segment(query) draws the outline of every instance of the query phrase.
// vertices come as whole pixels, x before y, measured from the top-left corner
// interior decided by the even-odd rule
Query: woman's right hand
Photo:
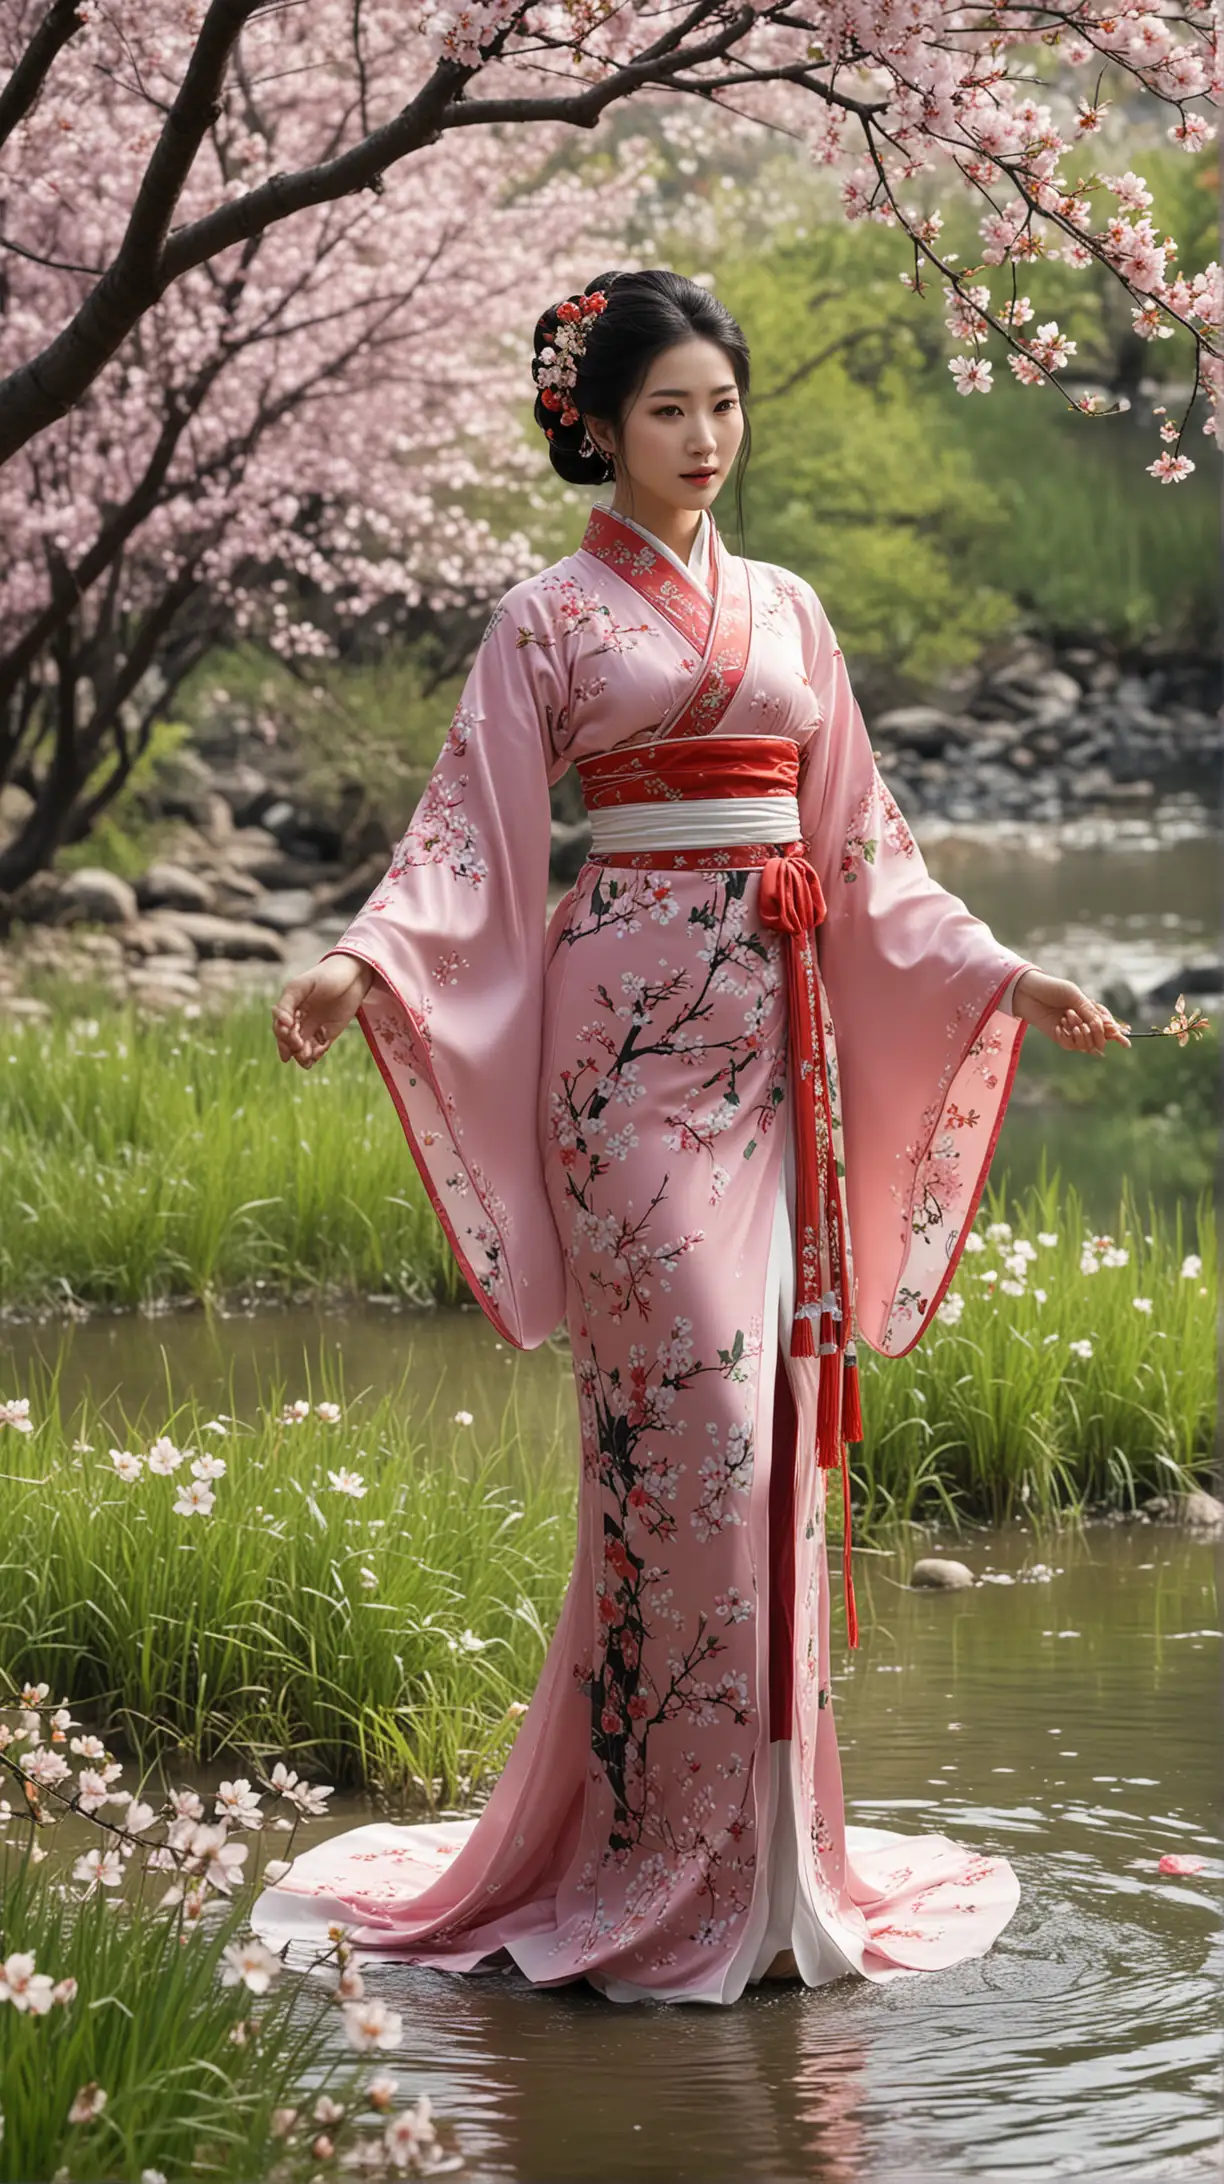
[[[307,1069],[328,1050],[362,1004],[377,975],[370,966],[356,958],[337,953],[321,959],[314,968],[288,981],[273,1011],[273,1028],[281,1061],[294,1060]]]

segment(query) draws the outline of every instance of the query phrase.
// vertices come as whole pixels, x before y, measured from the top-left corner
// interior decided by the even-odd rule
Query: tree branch
[[[82,26],[78,19],[78,0],[54,0],[0,93],[0,146],[4,145],[33,106],[59,53],[78,33]]]

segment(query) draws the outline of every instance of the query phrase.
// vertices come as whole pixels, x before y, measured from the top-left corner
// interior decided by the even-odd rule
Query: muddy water
[[[904,1583],[916,1548],[861,1559],[862,1646],[835,1670],[834,1686],[849,1819],[914,1832],[941,1831],[1014,1862],[1023,1892],[1017,1913],[984,1959],[877,1988],[852,1976],[817,1991],[782,1984],[750,1990],[733,2008],[617,2007],[584,1988],[534,1990],[515,1970],[460,1977],[381,1960],[367,1970],[367,1986],[404,2013],[402,2048],[379,2058],[410,2092],[429,2090],[469,2184],[930,2184],[941,2178],[1144,2180],[1219,2176],[1219,2037],[1219,1629],[1211,1550],[1163,1527],[1101,1525],[1058,1539],[1015,1529],[941,1541],[985,1581],[960,1593],[933,1596]],[[298,1838],[302,1844],[386,1813],[351,1797]],[[1157,1872],[1164,1852],[1201,1855],[1205,1870],[1180,1879]],[[262,1855],[278,1855],[286,1838],[270,1834]]]
[[[470,2184],[924,2184],[939,2177],[1200,2179],[1219,2176],[1219,1645],[1211,1549],[1159,1528],[1135,1526],[1039,1540],[1019,1531],[942,1542],[980,1574],[1016,1577],[945,1597],[911,1591],[904,1582],[913,1550],[859,1559],[863,1644],[834,1677],[849,1819],[918,1833],[937,1830],[1013,1860],[1023,1886],[1019,1911],[985,1959],[879,1988],[850,1978],[812,1993],[782,1985],[752,1991],[732,2009],[618,2008],[583,1990],[534,1991],[513,1971],[460,1979],[385,1962],[368,1981],[404,2012],[403,2052],[385,2060],[408,2090],[429,2090]],[[519,1354],[497,1344],[479,1312],[424,1315],[367,1309],[332,1315],[303,1310],[252,1317],[97,1318],[70,1328],[0,1328],[0,1387],[30,1390],[30,1367],[59,1368],[65,1417],[83,1395],[156,1431],[167,1385],[241,1418],[277,1383],[285,1396],[346,1395],[404,1380],[422,1404],[472,1410],[484,1441],[505,1409],[550,1441],[573,1399],[564,1349]],[[1011,944],[1088,985],[1119,975],[1141,986],[1207,949],[1215,932],[1215,848],[1205,842],[1063,852],[1043,859],[1000,838],[992,846],[930,845],[931,866]],[[1198,1853],[1208,1863],[1192,1878],[1159,1874],[1162,1853]],[[350,1798],[305,1839],[375,1816]]]
[[[913,1832],[942,1831],[1014,1862],[1023,1888],[1020,1909],[985,1959],[878,1988],[851,1977],[814,1992],[787,1985],[751,1990],[734,2008],[618,2007],[583,1989],[535,1991],[516,1972],[460,1977],[385,1962],[367,1980],[404,2012],[405,2079],[432,2092],[479,2184],[620,2184],[624,2178],[657,2184],[900,2184],[955,2175],[1008,2178],[1218,2176],[1219,1977],[1218,1626],[1210,1549],[1162,1528],[1100,1526],[1062,1541],[984,1532],[955,1547],[977,1574],[1011,1573],[1019,1582],[936,1596],[903,1585],[910,1554],[874,1558],[859,1653],[846,1657],[835,1687],[849,1819]],[[1156,1864],[1167,1851],[1202,1855],[1207,1867],[1192,1879],[1161,1876]],[[329,1829],[369,1816],[351,1807]],[[1044,1561],[1048,1579],[1023,1575]]]

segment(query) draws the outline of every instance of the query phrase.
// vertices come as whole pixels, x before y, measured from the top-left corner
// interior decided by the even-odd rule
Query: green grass
[[[358,2058],[337,2045],[337,2002],[318,1982],[280,1977],[257,2003],[244,1984],[222,1985],[222,1951],[244,1937],[255,1876],[228,1901],[219,1898],[191,1931],[178,1908],[157,1908],[171,1876],[146,1870],[138,1850],[118,1900],[105,1888],[88,1895],[63,1873],[55,1850],[37,1865],[31,1855],[33,1829],[21,1828],[22,1841],[0,1837],[0,1959],[32,1953],[39,1974],[77,1981],[76,1997],[41,2014],[0,2006],[0,2184],[41,2184],[56,2176],[81,2184],[135,2183],[144,2171],[246,2183],[256,2176],[305,2180],[318,2171],[309,2112],[321,2094],[343,2103],[350,2118],[343,2135],[351,2143],[365,2085],[384,2056]],[[105,2105],[91,2121],[69,2121],[74,2100],[90,2084],[106,2093]],[[273,2127],[276,2110],[296,2108],[305,2125],[288,2140]]]
[[[452,1301],[466,1293],[360,1032],[350,1032],[321,1068],[306,1073],[280,1063],[270,1031],[270,1004],[249,1002],[216,1019],[145,1022],[134,1009],[98,1003],[92,1020],[83,1014],[80,995],[50,1026],[8,1027],[0,1036],[0,1308],[52,1306],[72,1299],[125,1307],[168,1297],[214,1299],[259,1279],[274,1294],[387,1291],[417,1301]]]
[[[338,1420],[282,1424],[283,1388],[270,1388],[249,1417],[215,1432],[188,1396],[155,1421],[129,1427],[120,1410],[61,1415],[57,1369],[42,1369],[26,1390],[35,1431],[0,1428],[0,1675],[48,1677],[97,1709],[150,1761],[172,1748],[206,1760],[223,1753],[291,1754],[340,1787],[366,1783],[426,1804],[466,1797],[502,1764],[518,1705],[531,1696],[573,1563],[577,1459],[561,1426],[544,1446],[524,1435],[513,1398],[483,1444],[410,1408],[404,1388],[345,1402],[341,1368],[325,1357],[322,1400],[340,1402]],[[851,1459],[861,1545],[903,1522],[1067,1518],[1094,1504],[1131,1509],[1147,1494],[1190,1485],[1208,1472],[1214,1403],[1214,1220],[1205,1198],[1192,1225],[1124,1199],[1110,1228],[1127,1263],[1081,1272],[1085,1217],[1076,1193],[1053,1180],[1006,1209],[992,1192],[953,1288],[966,1299],[956,1325],[940,1318],[906,1359],[885,1361],[864,1352],[865,1442]],[[160,1430],[178,1446],[224,1458],[211,1514],[176,1514],[177,1473],[121,1482],[109,1457],[112,1446],[144,1454]],[[1033,1246],[1022,1294],[1010,1295],[980,1278],[1023,1238]],[[328,1476],[356,1471],[367,1491],[353,1499]],[[1014,1232],[1009,1243],[988,1234],[1005,1212]]]
[[[192,1399],[173,1406],[157,1425],[178,1447],[224,1460],[211,1513],[182,1516],[173,1505],[190,1466],[122,1483],[109,1457],[112,1446],[144,1453],[155,1436],[132,1429],[117,1407],[62,1418],[56,1369],[29,1386],[33,1433],[0,1428],[0,1673],[20,1682],[38,1673],[100,1713],[147,1764],[173,1749],[204,1761],[225,1753],[290,1754],[339,1788],[370,1782],[426,1805],[462,1794],[501,1766],[516,1720],[507,1708],[530,1697],[573,1556],[574,1465],[558,1438],[527,1462],[512,1400],[493,1446],[471,1452],[465,1428],[411,1416],[405,1387],[346,1407],[339,1423],[279,1424],[284,1392],[272,1389],[254,1417],[214,1432]],[[359,1473],[366,1491],[357,1499],[330,1482],[330,1471]],[[330,1360],[322,1386],[336,1387]]]
[[[358,1030],[350,1029],[321,1067],[305,1073],[278,1061],[265,1001],[242,1001],[220,1017],[147,1020],[131,1007],[98,1002],[92,1018],[50,986],[57,1003],[51,1023],[0,1028],[0,1310],[47,1310],[72,1302],[130,1307],[173,1298],[216,1301],[259,1284],[266,1299],[384,1293],[416,1302],[457,1302],[468,1294],[421,1184],[393,1108]],[[1060,1160],[1064,1135],[1078,1176],[1081,1146],[1094,1165],[1088,1217],[1102,1220],[1124,1172],[1167,1202],[1178,1191],[1192,1199],[1210,1180],[1219,1046],[1216,1036],[1181,1051],[1169,1040],[1144,1049],[1142,1070],[1097,1070],[1027,1040],[1020,1089],[1032,1086],[1038,1105],[1025,1109],[1016,1095],[996,1161],[1018,1184],[1036,1178],[1045,1146]]]
[[[902,1360],[868,1359],[863,1398],[868,1439],[854,1454],[851,1472],[864,1502],[864,1527],[927,1516],[938,1507],[955,1522],[967,1514],[993,1522],[1025,1514],[1043,1517],[1096,1505],[1133,1510],[1146,1494],[1184,1489],[1206,1473],[1213,1445],[1215,1393],[1215,1222],[1205,1195],[1190,1218],[1181,1207],[1170,1217],[1124,1188],[1107,1231],[1128,1262],[1081,1272],[1082,1241],[1095,1232],[1076,1189],[1044,1176],[1017,1199],[989,1186],[974,1230],[984,1249],[964,1251],[952,1290],[965,1301],[955,1325],[936,1319],[921,1343]],[[1016,1278],[1003,1261],[1019,1241],[1034,1247],[1020,1296],[1004,1293],[998,1281]],[[990,1224],[1007,1221],[1012,1239],[989,1241]],[[1071,1344],[1090,1342],[1091,1357],[1079,1356]],[[1202,1260],[1201,1271],[1184,1271],[1192,1255]]]

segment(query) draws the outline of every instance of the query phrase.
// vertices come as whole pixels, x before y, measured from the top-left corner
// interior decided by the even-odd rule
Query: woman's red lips
[[[681,474],[687,479],[698,479],[713,476],[717,472],[712,468],[706,468],[688,473]]]

